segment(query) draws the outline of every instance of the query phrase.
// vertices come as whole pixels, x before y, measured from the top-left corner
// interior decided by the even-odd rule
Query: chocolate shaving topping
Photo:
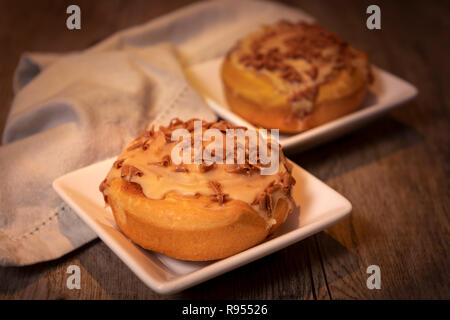
[[[318,90],[316,86],[312,86],[314,87],[310,87],[298,92],[292,95],[290,99],[292,103],[293,102],[300,101],[304,99],[314,102],[317,96],[318,92]]]
[[[214,124],[210,126],[210,128],[217,129],[224,133],[225,133],[228,128],[228,127],[224,121],[223,123],[222,119],[220,122],[214,123]]]
[[[194,129],[194,123],[195,119],[190,119],[192,120],[187,121],[185,127],[185,129],[189,131],[190,132],[192,132]]]
[[[267,191],[265,192],[272,193],[278,190],[282,189],[283,186],[279,183],[275,183],[275,181],[272,181],[269,185],[265,190]]]
[[[228,195],[226,194],[215,194],[217,195],[212,195],[211,198],[212,201],[217,202],[218,202],[220,206],[221,205],[228,200]]]
[[[215,128],[223,132],[227,129],[242,129],[247,130],[247,128],[242,126],[235,126],[221,119],[219,122],[209,122],[202,120],[194,118],[189,120],[185,122],[181,121],[177,117],[170,122],[169,126],[165,127],[160,125],[159,129],[165,136],[170,138],[173,130],[175,129],[182,128],[186,129],[191,132],[194,130],[194,121],[202,121],[202,128],[205,129]]]
[[[235,126],[227,122],[222,120],[218,122],[209,122],[202,120],[194,118],[184,122],[176,118],[170,122],[168,126],[160,126],[159,129],[164,135],[166,143],[171,143],[171,137],[173,130],[178,129],[185,129],[192,133],[194,130],[194,121],[201,121],[202,125],[202,129],[205,130],[212,128],[217,129],[225,134],[227,129],[238,129],[249,130],[243,126]],[[194,146],[194,139],[191,139],[191,145]]]
[[[101,183],[99,187],[99,191],[103,194],[104,200],[105,203],[108,204],[108,199],[107,195],[104,194],[105,188],[106,190],[109,186],[108,182],[107,184],[107,179],[105,178]]]
[[[223,166],[224,170],[231,173],[242,174],[248,175],[261,170],[262,165],[256,156],[257,164],[249,163],[249,156],[252,151],[248,149],[248,142],[246,139],[246,143],[235,143],[235,151],[239,149],[241,152],[245,151],[245,164],[227,165]],[[281,183],[271,183],[265,190],[266,194],[258,197],[257,202],[260,207],[270,211],[273,206],[271,194],[275,191],[283,188],[287,190],[293,183],[292,181],[280,176]],[[142,177],[145,173],[133,165],[125,164],[126,158],[115,160],[113,167],[120,170],[120,177],[126,181],[133,182],[133,177]],[[214,194],[211,196],[211,200],[221,205],[230,199],[228,195],[223,192],[222,185],[216,181],[209,181],[208,186],[212,189]],[[176,128],[193,128],[194,119],[184,122],[178,119],[174,119],[170,123],[168,127],[159,127],[163,134],[167,136]],[[234,126],[226,121],[210,122],[202,121],[202,128],[215,128],[223,132],[229,129],[242,129],[247,130],[247,127]],[[140,136],[141,141],[135,141],[127,150],[134,150],[140,147],[144,147],[155,133],[153,128]],[[160,161],[154,162],[149,162],[148,165],[153,165],[163,167],[168,167],[172,165],[170,155],[164,155]],[[207,172],[219,166],[217,163],[208,163],[204,162],[199,165],[199,172]],[[189,169],[182,165],[175,166],[175,172],[181,172],[188,173]],[[98,186],[102,193],[108,186],[106,179]],[[211,155],[215,157],[215,150],[212,150]],[[200,194],[195,194],[194,197],[200,197]],[[257,152],[257,148],[253,151]]]
[[[312,78],[310,79],[316,80],[318,75],[318,68],[315,66],[313,66],[310,70],[306,71],[306,75],[307,74]]]
[[[223,120],[221,120],[218,122],[213,123],[208,126],[208,129],[217,129],[224,133],[226,133],[226,130],[229,129],[242,129],[247,130],[247,128],[245,127],[239,126],[235,126]]]
[[[135,176],[142,177],[144,173],[137,168],[133,166],[129,165],[123,165],[122,168],[121,173],[121,177],[130,182],[133,177]]]
[[[163,167],[168,167],[171,163],[171,159],[169,155],[165,155],[162,159],[162,161],[150,163],[147,164],[152,165]]]
[[[289,173],[291,173],[293,168],[293,164],[289,162],[284,159],[283,160],[284,166]]]
[[[117,169],[120,169],[122,166],[125,160],[126,159],[120,159],[116,160],[113,164],[113,167]]]
[[[252,203],[252,205],[258,205],[260,210],[265,211],[269,213],[271,213],[273,209],[273,200],[271,194],[267,193],[269,192],[263,191],[259,196],[258,195]]]
[[[213,181],[209,181],[208,186],[213,190],[215,194],[212,196],[211,197],[212,201],[218,202],[220,206],[221,205],[227,200],[228,195],[223,193],[221,184],[219,182],[215,181],[211,180]]]
[[[171,137],[173,130],[180,128],[183,128],[191,132],[194,130],[194,122],[197,121],[202,121],[202,128],[206,128],[206,129],[214,123],[212,122],[208,122],[198,119],[194,118],[189,120],[185,122],[177,118],[173,118],[167,127],[161,126],[160,125],[159,129],[164,135],[166,140],[166,144],[171,142]]]
[[[127,151],[131,151],[141,147],[141,145],[142,147],[144,143],[141,141],[139,142],[138,142],[134,144],[127,148]]]
[[[281,174],[280,175],[282,186],[283,191],[287,194],[289,194],[293,185],[297,182],[295,180],[289,172],[285,172]]]
[[[168,143],[171,142],[172,129],[169,127],[160,126],[159,130],[164,134],[166,142]]]
[[[178,125],[183,123],[184,122],[179,119],[179,118],[175,118],[171,120],[169,126],[171,128],[176,127]]]
[[[181,172],[188,173],[189,171],[188,169],[181,165],[179,165],[175,168],[175,172]]]
[[[171,135],[166,135],[164,136],[165,138],[166,143],[171,143],[172,142],[171,137]]]
[[[220,183],[212,180],[211,182],[210,180],[208,184],[210,188],[212,188],[215,193],[222,193],[222,187]]]
[[[101,183],[99,187],[99,191],[103,193],[104,190],[109,187],[109,183],[108,185],[106,177]]]
[[[142,147],[142,148],[144,151],[147,150],[150,144],[150,138],[148,139],[146,139],[143,144]]]
[[[251,204],[254,205],[258,205],[260,210],[265,211],[271,213],[273,209],[273,201],[272,194],[278,190],[282,190],[290,198],[291,187],[297,182],[295,180],[289,172],[285,172],[283,173],[279,173],[279,181],[272,181],[254,200]]]
[[[303,79],[300,73],[297,72],[294,67],[288,66],[284,66],[281,75],[281,77],[284,79],[289,82],[298,82],[298,83],[302,82]]]
[[[205,172],[209,171],[217,166],[216,165],[215,163],[207,164],[204,162],[203,163],[199,165],[199,168],[200,172]]]
[[[243,164],[236,164],[228,165],[225,170],[225,171],[229,173],[244,174],[250,175],[251,174],[254,172],[259,172],[260,170],[261,169],[257,166],[253,164],[247,163]]]
[[[302,96],[306,99],[312,101],[314,101],[316,97],[318,92],[317,87],[311,87],[301,92]]]

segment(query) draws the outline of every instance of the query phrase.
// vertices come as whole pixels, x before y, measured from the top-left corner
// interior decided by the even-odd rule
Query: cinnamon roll
[[[146,249],[158,252],[177,259],[199,261],[220,259],[240,252],[261,242],[281,225],[295,206],[291,193],[291,188],[295,181],[292,176],[290,166],[279,148],[278,157],[279,165],[273,174],[261,174],[261,170],[267,165],[258,160],[250,164],[249,149],[245,151],[244,163],[228,163],[224,161],[208,162],[202,159],[200,163],[175,163],[172,152],[179,144],[180,140],[173,141],[173,133],[179,128],[194,138],[195,119],[184,122],[175,118],[169,125],[143,132],[122,151],[99,188],[112,211],[116,222],[121,231],[135,243]],[[224,138],[228,129],[240,129],[247,133],[247,128],[238,128],[224,121],[216,122],[199,121],[202,135],[207,129],[216,129]],[[201,145],[203,151],[212,141],[207,142],[203,139]],[[257,140],[260,147],[262,140]]]
[[[299,23],[281,21],[274,25],[267,26],[241,40],[227,55],[223,63],[221,71],[225,95],[230,108],[236,113],[255,125],[267,128],[276,128],[285,133],[294,133],[303,131],[330,121],[358,109],[362,103],[371,79],[369,59],[365,53],[357,50],[338,36],[315,24]]]

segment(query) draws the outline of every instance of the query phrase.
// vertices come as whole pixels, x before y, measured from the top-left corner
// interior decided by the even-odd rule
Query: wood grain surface
[[[161,296],[146,287],[105,244],[98,239],[58,260],[20,268],[0,268],[0,299],[366,299],[450,299],[449,219],[450,137],[449,122],[450,76],[450,5],[443,1],[333,1],[303,0],[286,2],[291,6],[302,8],[317,18],[320,23],[339,34],[355,46],[367,52],[375,64],[415,84],[419,90],[418,97],[390,114],[347,136],[304,153],[289,156],[295,161],[349,199],[354,209],[351,217],[325,231],[262,259],[175,295]],[[84,49],[118,30],[145,22],[189,3],[191,1],[22,1],[0,1],[0,129],[4,126],[13,97],[12,76],[21,54],[27,51],[43,51],[62,52]],[[82,8],[82,31],[70,31],[65,28],[66,7],[75,2]],[[375,2],[382,10],[382,30],[370,31],[365,27],[366,7]],[[81,266],[81,290],[69,290],[66,286],[66,268],[72,264]],[[381,290],[368,290],[366,268],[373,264],[380,266],[382,283]]]

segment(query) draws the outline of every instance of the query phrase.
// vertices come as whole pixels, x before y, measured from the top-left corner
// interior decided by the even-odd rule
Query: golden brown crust
[[[227,257],[253,246],[263,241],[272,230],[267,229],[265,220],[245,202],[234,200],[228,201],[222,206],[211,204],[208,198],[203,196],[193,197],[170,194],[164,199],[158,200],[149,199],[144,196],[138,185],[115,178],[110,184],[108,197],[110,205],[119,228],[134,242],[146,249],[156,251],[178,259],[197,261],[213,260]],[[274,218],[279,222],[271,228],[276,229],[285,219],[289,210],[287,203],[281,199],[274,211]]]
[[[327,94],[322,94],[322,91],[329,89],[333,91],[335,83],[330,83],[323,86],[319,89],[319,96],[323,97],[323,101],[316,102],[313,112],[301,118],[297,117],[291,117],[292,110],[288,104],[281,105],[277,108],[266,108],[264,104],[259,105],[246,99],[232,90],[233,89],[224,83],[224,91],[228,104],[234,112],[250,122],[258,126],[271,129],[278,129],[284,133],[295,133],[307,130],[333,120],[350,113],[359,109],[367,91],[367,83],[364,82],[350,94],[337,98],[327,100]]]
[[[296,133],[322,124],[358,109],[363,101],[370,79],[369,61],[365,53],[356,50],[340,38],[316,25],[281,23],[266,27],[258,33],[250,35],[241,41],[227,56],[222,66],[221,73],[226,98],[232,110],[250,122],[259,126],[269,128],[277,128],[286,133]]]

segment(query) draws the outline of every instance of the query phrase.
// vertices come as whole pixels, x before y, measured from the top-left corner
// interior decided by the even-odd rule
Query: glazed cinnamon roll
[[[233,111],[255,125],[267,128],[278,128],[281,132],[290,133],[300,132],[322,124],[358,109],[362,103],[371,79],[370,65],[366,53],[357,50],[336,35],[315,24],[297,23],[282,21],[274,25],[267,26],[241,40],[228,54],[222,66],[221,73],[227,102]]]
[[[174,118],[169,125],[143,132],[123,150],[113,165],[100,187],[107,205],[111,207],[116,222],[121,231],[135,243],[144,248],[158,252],[177,259],[197,261],[220,259],[240,252],[261,242],[281,225],[295,206],[291,193],[292,186],[295,182],[291,174],[291,169],[280,148],[277,160],[279,164],[275,173],[262,175],[261,170],[268,165],[260,162],[250,163],[249,148],[245,152],[244,163],[226,163],[226,161],[207,162],[202,159],[200,163],[174,163],[173,151],[181,142],[173,138],[173,133],[179,128],[193,137],[195,120],[183,121]],[[215,129],[224,137],[228,129],[240,129],[246,132],[246,128],[237,128],[224,121],[212,122],[198,121],[202,133],[209,129]],[[212,142],[202,141],[202,151]]]

